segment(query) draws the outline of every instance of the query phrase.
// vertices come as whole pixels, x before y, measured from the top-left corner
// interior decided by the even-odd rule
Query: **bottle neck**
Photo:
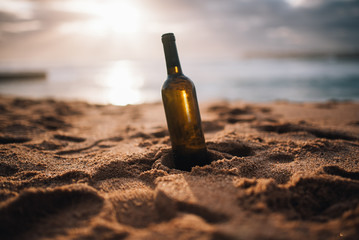
[[[163,37],[162,39],[164,50],[166,62],[167,70],[168,75],[173,75],[182,74],[182,71],[175,42],[174,35],[173,38],[167,38],[167,39]]]

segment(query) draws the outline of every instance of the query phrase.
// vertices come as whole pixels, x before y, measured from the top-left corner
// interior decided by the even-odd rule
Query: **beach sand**
[[[174,169],[169,138],[162,103],[123,106],[93,105],[82,102],[69,102],[46,99],[34,100],[2,96],[0,100],[0,239],[247,239],[359,239],[359,104],[351,102],[293,103],[282,101],[267,103],[225,102],[210,102],[201,104],[201,112],[207,145],[213,162],[205,167],[194,167],[190,173]]]

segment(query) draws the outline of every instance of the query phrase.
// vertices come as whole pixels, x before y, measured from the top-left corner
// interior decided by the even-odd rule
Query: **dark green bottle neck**
[[[164,50],[166,62],[167,70],[168,75],[178,75],[182,74],[182,71],[179,59],[176,45],[174,35],[172,34],[163,34],[162,39]]]

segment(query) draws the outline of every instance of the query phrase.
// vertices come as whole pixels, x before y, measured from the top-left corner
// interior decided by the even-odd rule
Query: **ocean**
[[[241,100],[257,102],[284,100],[299,102],[318,102],[332,100],[359,100],[359,59],[316,58],[312,59],[299,58],[295,59],[274,59],[267,58],[263,59],[249,59],[206,61],[182,60],[182,68],[184,72],[195,84],[199,101],[232,100]],[[13,95],[23,97],[64,99],[69,100],[83,100],[91,103],[123,105],[156,102],[161,100],[161,87],[166,78],[166,72],[164,60],[160,61],[145,61],[121,60],[96,64],[28,64],[0,62],[0,72],[43,70],[47,72],[47,79],[22,79],[0,80],[0,95]]]

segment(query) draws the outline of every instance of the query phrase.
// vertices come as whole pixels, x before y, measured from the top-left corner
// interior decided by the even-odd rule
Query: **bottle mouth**
[[[166,33],[162,35],[162,41],[163,43],[173,41],[175,41],[175,37],[173,33]]]

